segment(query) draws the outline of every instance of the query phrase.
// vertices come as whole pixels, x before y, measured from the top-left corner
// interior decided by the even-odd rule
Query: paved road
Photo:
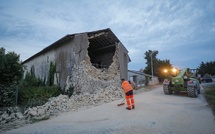
[[[115,106],[123,100],[119,100],[109,103],[103,104],[103,105],[91,108],[77,112],[73,112],[63,113],[59,116],[49,120],[43,121],[20,128],[16,129],[6,132],[6,134],[77,134],[108,134],[154,134],[215,134],[215,122],[214,117],[211,110],[205,100],[201,93],[198,98],[191,98],[186,96],[168,95],[164,95],[161,87],[160,87],[151,91],[141,93],[135,96],[136,105],[136,109],[129,111],[125,109],[125,105],[120,107]]]

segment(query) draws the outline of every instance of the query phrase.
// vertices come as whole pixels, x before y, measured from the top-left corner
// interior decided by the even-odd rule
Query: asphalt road
[[[196,98],[191,98],[184,95],[166,95],[163,93],[162,86],[153,90],[135,95],[136,107],[135,109],[130,111],[125,109],[125,105],[118,107],[117,105],[123,100],[118,100],[95,107],[83,110],[78,112],[74,112],[62,113],[61,115],[54,118],[25,126],[17,129],[11,130],[6,132],[6,134],[77,134],[144,134],[215,134],[215,119],[210,108],[204,98],[202,93]]]

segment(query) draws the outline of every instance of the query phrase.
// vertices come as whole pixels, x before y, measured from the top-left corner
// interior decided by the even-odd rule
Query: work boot
[[[132,106],[132,109],[135,109],[135,106]]]
[[[127,110],[131,110],[131,108],[126,107]]]

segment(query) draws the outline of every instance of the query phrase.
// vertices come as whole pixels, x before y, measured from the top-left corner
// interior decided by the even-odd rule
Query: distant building
[[[128,71],[128,80],[135,82],[137,85],[137,86],[141,86],[146,84],[147,76],[148,78],[148,85],[152,85],[159,84],[158,77],[155,76],[154,75],[152,80],[152,75],[149,75],[139,71],[129,70]]]

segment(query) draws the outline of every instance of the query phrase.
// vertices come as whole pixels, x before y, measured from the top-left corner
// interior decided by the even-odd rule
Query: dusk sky
[[[23,61],[27,59],[64,36],[70,34],[94,31],[102,29],[110,28],[113,32],[127,49],[128,50],[131,61],[128,65],[130,70],[139,70],[146,67],[146,61],[144,58],[144,53],[149,50],[155,50],[159,51],[157,58],[161,60],[165,60],[168,59],[173,66],[181,69],[186,67],[193,68],[197,68],[201,62],[206,62],[215,61],[215,0],[1,0],[0,5],[0,47],[4,47],[8,51],[13,51],[20,55],[20,60]]]

